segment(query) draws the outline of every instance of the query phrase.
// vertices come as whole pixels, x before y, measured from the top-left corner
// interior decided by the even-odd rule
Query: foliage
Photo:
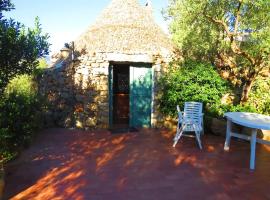
[[[189,61],[175,68],[171,67],[169,71],[160,79],[159,84],[162,88],[163,94],[160,100],[161,102],[161,111],[166,114],[175,115],[176,111],[176,105],[183,107],[185,101],[196,101],[203,102],[207,113],[211,113],[211,109],[217,107],[221,104],[221,98],[224,94],[229,92],[230,90],[228,83],[222,79],[220,77],[212,65],[204,63],[197,63],[193,61]]]
[[[270,115],[270,92],[269,94],[270,88],[270,78],[268,78],[258,77],[254,84],[253,89],[252,89],[248,103],[248,104],[256,109],[256,112],[268,115]]]
[[[0,13],[3,11],[9,11],[13,9],[14,9],[14,5],[9,1],[11,0],[0,0]]]
[[[45,69],[48,68],[48,64],[49,65],[46,60],[45,58],[42,58],[38,60],[39,62],[38,66],[36,68],[33,72],[33,74],[35,78],[39,78],[44,72]]]
[[[232,100],[234,99],[229,99],[229,102],[221,102],[225,95],[226,94],[231,94],[231,88],[228,82],[220,78],[220,77],[213,66],[205,63],[197,63],[193,61],[188,61],[181,65],[177,64],[172,65],[169,71],[159,80],[159,84],[162,88],[163,93],[160,99],[161,103],[161,112],[167,115],[175,116],[176,112],[176,105],[180,105],[183,109],[184,102],[189,101],[199,101],[204,103],[204,111],[207,116],[222,118],[225,112],[254,112],[269,115],[270,113],[270,97],[269,93],[270,89],[270,79],[268,78],[258,77],[251,92],[249,101],[245,104],[235,104]]]
[[[9,11],[14,8],[14,7],[9,0],[0,0],[0,47],[1,51],[0,58],[0,94],[3,92],[5,87],[11,79],[18,75],[25,74],[31,74],[38,65],[38,58],[39,58],[48,54],[49,44],[47,40],[49,38],[48,34],[43,34],[42,32],[41,25],[38,18],[35,19],[35,26],[33,29],[29,28],[25,28],[21,23],[17,22],[12,19],[6,19],[3,15],[3,11]]]
[[[239,104],[235,104],[237,105],[231,104],[226,104],[218,103],[211,106],[211,107],[207,109],[207,115],[213,117],[219,118],[223,118],[224,114],[224,113],[229,112],[257,112],[256,108],[253,106],[249,104],[243,104],[245,105]]]
[[[221,0],[217,1],[207,0],[202,1],[194,0],[171,0],[167,10],[167,14],[171,21],[170,29],[173,35],[173,39],[183,52],[184,56],[198,59],[207,60],[215,64],[218,68],[219,74],[225,74],[223,77],[227,79],[238,88],[241,90],[240,97],[242,103],[247,102],[252,87],[257,77],[266,70],[270,71],[270,5],[270,1],[260,0],[256,1],[248,0]]]
[[[41,101],[37,94],[37,89],[33,81],[33,77],[28,75],[21,75],[11,80],[9,84],[8,84],[0,101],[0,111],[1,109],[0,118],[0,151],[6,159],[12,158],[18,152],[21,147],[29,145],[33,137],[35,132],[41,125],[42,120],[41,117]]]
[[[37,68],[40,69],[46,69],[48,66],[48,64],[45,58],[41,58],[40,60],[39,58],[39,64]]]
[[[37,76],[40,70],[46,66],[46,61],[40,58],[48,54],[49,46],[48,40],[49,36],[42,33],[41,25],[38,18],[35,19],[35,24],[34,28],[27,28],[19,22],[17,22],[12,19],[8,19],[3,16],[3,12],[11,11],[14,7],[10,0],[0,0],[0,48],[1,52],[0,57],[0,138],[0,157],[3,157],[8,160],[15,156],[20,149],[20,148],[29,144],[33,137],[36,129],[38,129],[42,121],[40,117],[42,102],[37,93],[37,88],[34,79],[34,75]]]

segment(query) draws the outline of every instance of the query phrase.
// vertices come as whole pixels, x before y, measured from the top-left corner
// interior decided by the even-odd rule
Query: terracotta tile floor
[[[20,158],[9,164],[7,171],[6,199],[33,199],[48,200],[57,199],[122,200],[155,200],[196,199],[211,199],[215,200],[224,199],[270,199],[270,148],[262,145],[257,146],[256,172],[249,171],[249,143],[233,140],[230,152],[223,152],[224,137],[206,135],[203,137],[204,151],[199,151],[193,138],[183,138],[175,149],[171,147],[172,143],[173,133],[163,130],[143,130],[138,133],[113,135],[107,132],[85,132],[60,129],[49,129],[40,134],[33,145],[28,150],[24,151]]]

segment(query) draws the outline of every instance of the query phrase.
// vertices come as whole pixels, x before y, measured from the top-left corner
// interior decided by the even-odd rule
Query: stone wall
[[[74,61],[69,58],[64,61],[59,68],[51,68],[46,70],[39,82],[41,95],[44,95],[47,100],[48,106],[46,113],[45,122],[47,126],[73,127],[86,129],[91,128],[107,128],[109,123],[109,108],[108,85],[108,71],[109,63],[104,59],[104,55],[92,53],[94,54],[83,55]]]
[[[80,88],[80,92],[77,96],[77,102],[81,102],[81,109],[80,118],[77,119],[76,123],[76,127],[83,128],[108,128],[109,124],[109,85],[108,81],[109,69],[109,63],[106,59],[106,55],[101,53],[99,54],[93,53],[79,57],[80,61],[78,65],[75,65],[74,82],[76,87]]]
[[[158,81],[162,74],[166,72],[168,68],[168,64],[170,60],[169,58],[165,59],[158,55],[155,55],[153,61],[153,78],[154,82],[153,93],[153,110],[151,119],[152,123],[152,127],[161,128],[165,127],[168,128],[172,128],[172,124],[171,124],[169,119],[161,113],[159,108],[161,95],[162,95],[161,87],[158,85]]]
[[[46,70],[40,80],[40,92],[47,100],[48,106],[46,110],[45,124],[48,126],[72,127],[85,129],[102,128],[109,128],[109,122],[109,68],[110,62],[145,62],[149,63],[151,59],[153,66],[154,83],[153,92],[152,127],[164,127],[164,118],[158,110],[159,104],[158,100],[160,95],[159,88],[157,84],[157,81],[160,76],[166,69],[167,62],[160,56],[156,56],[150,57],[146,55],[104,54],[106,53],[89,53],[82,55],[73,61],[69,57],[62,62],[60,58],[60,64],[54,64],[57,66]]]

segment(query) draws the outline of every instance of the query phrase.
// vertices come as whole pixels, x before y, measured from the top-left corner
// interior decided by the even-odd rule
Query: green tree
[[[222,77],[230,81],[235,87],[240,89],[240,97],[241,103],[247,102],[252,87],[257,77],[265,73],[270,71],[270,1],[266,0],[201,0],[170,0],[169,6],[167,10],[167,14],[171,21],[170,29],[173,35],[174,40],[182,50],[184,56],[200,59],[207,60],[214,64],[217,68]]]
[[[17,22],[12,19],[7,19],[3,16],[3,12],[12,10],[14,7],[10,0],[0,0],[0,94],[3,93],[4,89],[8,83],[11,79],[18,75],[25,74],[31,74],[39,64],[38,58],[41,58],[49,53],[49,48],[50,44],[48,42],[49,34],[42,34],[41,24],[40,24],[38,16],[35,20],[35,24],[34,28],[25,28],[21,23]]]
[[[11,0],[1,0],[0,3],[0,10],[2,15],[2,11],[9,11],[13,9],[14,9],[14,5],[9,1]]]

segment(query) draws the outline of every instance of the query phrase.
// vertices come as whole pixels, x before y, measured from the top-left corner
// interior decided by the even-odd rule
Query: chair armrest
[[[178,122],[181,123],[183,122],[183,112],[179,111],[181,112],[178,112]]]
[[[178,117],[182,119],[183,119],[184,112],[180,112],[182,111],[178,112]]]

